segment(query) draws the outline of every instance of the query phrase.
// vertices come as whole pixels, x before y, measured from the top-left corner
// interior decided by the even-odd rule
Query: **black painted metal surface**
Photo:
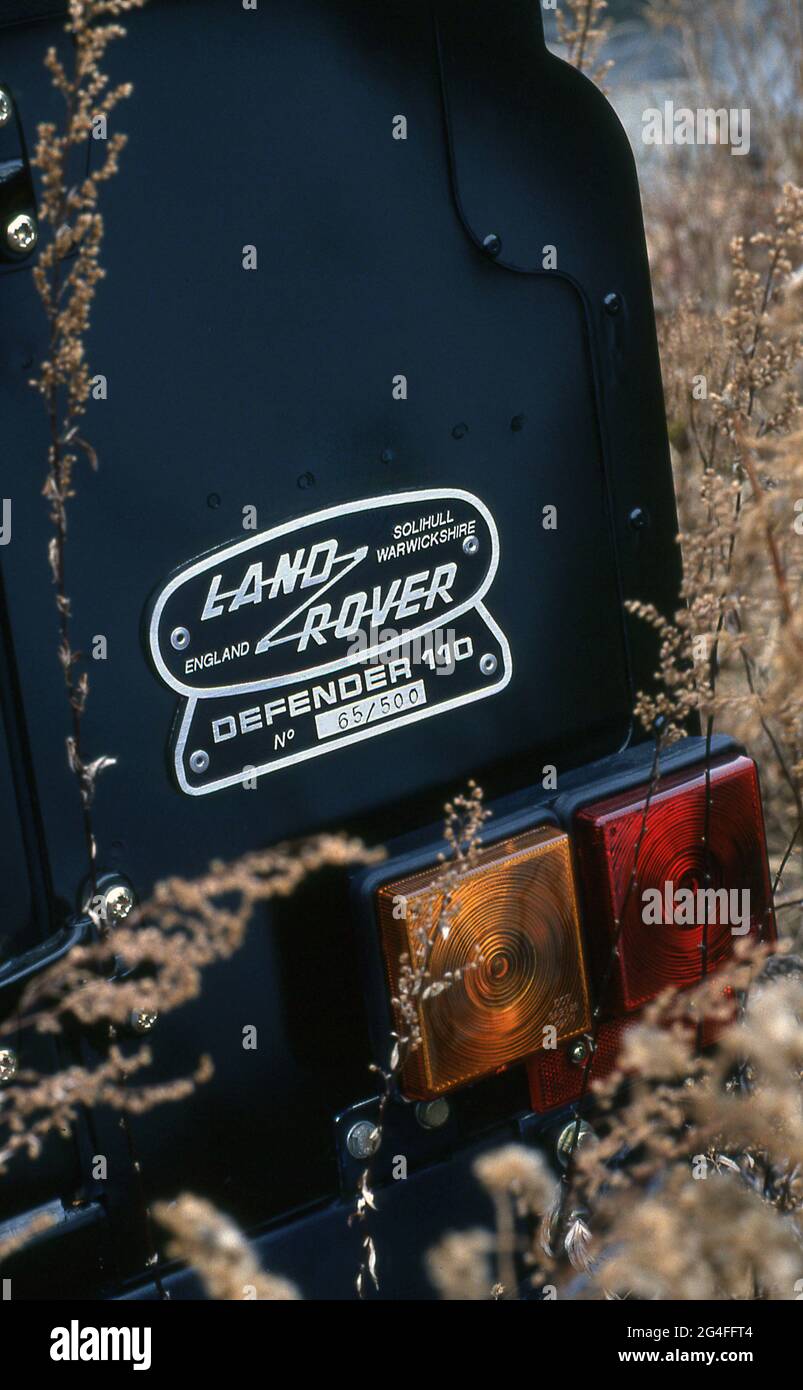
[[[538,7],[529,1],[269,0],[252,13],[210,1],[150,3],[111,55],[115,71],[136,87],[118,118],[130,136],[121,174],[105,190],[107,280],[101,285],[89,348],[92,369],[108,378],[108,399],[91,403],[85,428],[102,461],[99,474],[82,476],[69,524],[68,579],[80,647],[105,634],[109,659],[92,664],[86,746],[119,761],[100,781],[95,815],[101,869],[124,872],[143,898],[158,878],[322,828],[349,827],[376,843],[437,821],[441,803],[473,774],[492,800],[538,783],[545,762],[564,772],[629,745],[633,689],[649,684],[656,657],[650,636],[623,613],[622,598],[643,598],[671,611],[677,588],[676,530],[645,245],[632,155],[614,113],[592,85],[545,51]],[[152,672],[141,630],[150,599],[178,566],[244,538],[243,508],[255,508],[260,532],[369,497],[429,489],[461,489],[482,500],[499,532],[499,563],[488,605],[511,647],[512,678],[493,696],[275,770],[251,791],[237,784],[198,798],[176,790],[167,745],[177,697]],[[209,974],[204,998],[158,1024],[153,1079],[186,1075],[210,1051],[216,1078],[188,1101],[132,1124],[148,1193],[168,1197],[185,1187],[207,1193],[246,1223],[261,1223],[338,1194],[334,1118],[372,1093],[365,981],[347,884],[332,874],[256,922],[244,951]],[[4,849],[11,849],[3,959],[32,946],[76,908],[84,868],[76,787],[65,762],[66,703],[58,664],[46,508],[40,493],[48,445],[41,403],[27,385],[31,362],[45,350],[43,318],[27,264],[0,273],[2,493],[13,500],[14,540],[0,552],[18,685],[8,675],[2,699],[18,799],[4,798]],[[13,86],[27,140],[55,108],[41,56],[59,30],[46,20],[0,29],[1,79]],[[91,1130],[67,1162],[63,1147],[34,1183],[20,1171],[5,1206],[16,1212],[52,1192],[93,1191],[86,1162],[105,1140]],[[106,1191],[120,1277],[137,1278],[142,1254],[125,1220],[131,1175],[117,1172]],[[483,1090],[482,1124],[514,1115],[526,1089],[502,1078]],[[79,1278],[86,1293],[115,1287],[115,1276],[88,1260]],[[344,1256],[342,1288],[332,1273],[331,1295],[349,1294],[352,1269]],[[22,875],[15,841],[22,834],[34,862]],[[259,1027],[258,1050],[242,1050],[244,1025]],[[245,246],[257,247],[257,269],[243,269]],[[407,140],[392,138],[397,115],[407,117]],[[543,527],[547,508],[556,508],[557,529]]]

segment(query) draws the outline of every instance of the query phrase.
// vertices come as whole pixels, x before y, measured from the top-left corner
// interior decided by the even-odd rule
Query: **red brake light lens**
[[[576,818],[576,846],[586,894],[586,930],[597,983],[604,979],[620,916],[619,951],[602,1007],[608,1015],[637,1010],[667,987],[686,988],[699,982],[706,915],[708,920],[707,974],[711,974],[732,955],[735,941],[746,935],[773,940],[775,932],[756,765],[741,755],[710,769],[711,805],[706,817],[707,785],[705,771],[699,767],[663,780],[651,797],[638,856],[636,887],[628,893],[649,787],[643,786],[585,808]],[[705,847],[708,818],[708,855]]]

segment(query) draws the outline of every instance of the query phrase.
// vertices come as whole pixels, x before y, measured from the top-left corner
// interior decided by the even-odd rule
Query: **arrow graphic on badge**
[[[367,557],[368,545],[360,547],[351,554],[338,557],[340,561],[345,562],[345,567],[318,588],[295,609],[259,640],[254,650],[256,655],[262,654],[272,647],[291,640],[298,640],[303,634],[299,632],[290,633],[278,638],[275,635],[308,609],[310,605],[340,581],[353,569]]]

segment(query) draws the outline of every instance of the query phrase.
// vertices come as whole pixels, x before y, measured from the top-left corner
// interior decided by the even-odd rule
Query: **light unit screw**
[[[12,1081],[17,1072],[18,1066],[18,1060],[16,1052],[10,1048],[2,1048],[0,1051],[0,1085],[7,1084]]]
[[[141,1034],[145,1034],[151,1031],[154,1027],[158,1019],[158,1012],[154,1009],[149,1009],[133,1010],[130,1017],[131,1026],[136,1033]]]
[[[556,1143],[556,1157],[563,1168],[567,1167],[573,1150],[579,1148],[581,1144],[595,1141],[597,1136],[592,1127],[585,1121],[580,1121],[579,1126],[575,1120],[568,1123],[559,1134]],[[575,1141],[575,1130],[577,1130],[577,1137]]]
[[[368,1120],[360,1120],[351,1126],[346,1137],[346,1147],[351,1157],[358,1160],[363,1160],[374,1156],[380,1147],[381,1133],[378,1127]]]
[[[103,906],[105,919],[112,923],[120,923],[129,915],[135,905],[135,899],[132,891],[126,884],[117,884],[106,891],[103,896],[104,900]]]
[[[420,1102],[416,1105],[416,1118],[421,1127],[428,1130],[440,1129],[450,1118],[450,1106],[447,1098],[441,1097],[430,1101]]]

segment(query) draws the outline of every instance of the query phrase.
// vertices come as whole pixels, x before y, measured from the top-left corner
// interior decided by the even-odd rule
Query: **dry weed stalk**
[[[515,1297],[517,1288],[549,1282],[565,1297],[795,1300],[803,1277],[803,1117],[800,1086],[803,1070],[803,964],[780,956],[767,963],[768,948],[742,943],[730,968],[687,994],[666,993],[628,1030],[616,1072],[594,1086],[596,1141],[579,1146],[573,1163],[568,1204],[573,1216],[568,1232],[556,1242],[555,1183],[538,1154],[518,1144],[482,1156],[474,1172],[495,1203],[497,1230],[449,1233],[426,1257],[430,1276],[442,1297],[482,1299]],[[723,1030],[715,1049],[702,1056],[697,1049],[697,1029],[703,1018]],[[495,1284],[491,1254],[496,1256],[499,1282]]]
[[[49,422],[48,472],[43,491],[48,501],[54,534],[49,546],[49,561],[55,589],[59,632],[58,654],[64,677],[71,714],[71,732],[66,741],[69,764],[78,781],[87,854],[92,875],[96,865],[91,813],[97,775],[116,760],[105,756],[86,760],[81,729],[89,691],[88,673],[81,669],[82,653],[73,649],[71,637],[71,603],[67,593],[65,565],[69,501],[75,496],[74,475],[80,451],[96,469],[97,455],[80,431],[92,383],[84,347],[97,286],[104,273],[99,263],[104,229],[98,206],[99,187],[116,173],[126,136],[117,132],[105,141],[91,141],[94,123],[105,123],[117,104],[132,93],[130,84],[111,86],[102,66],[108,44],[126,33],[119,24],[100,22],[143,6],[146,0],[70,0],[66,31],[72,43],[72,64],[68,72],[54,48],[48,50],[45,61],[54,86],[64,99],[63,125],[48,122],[38,125],[34,164],[41,173],[40,223],[49,233],[41,248],[32,275],[50,326],[47,355],[32,383],[43,399]],[[88,141],[95,148],[106,148],[98,168],[85,172]]]
[[[233,1221],[221,1213],[209,1202],[192,1194],[183,1194],[175,1202],[155,1204],[154,1215],[171,1236],[167,1249],[168,1255],[192,1267],[199,1274],[209,1298],[228,1301],[294,1301],[302,1298],[298,1288],[289,1281],[264,1271],[253,1254],[244,1235]]]
[[[254,853],[230,864],[213,861],[207,875],[197,880],[170,879],[156,886],[153,897],[102,940],[76,948],[26,985],[16,1016],[0,1025],[0,1037],[31,1028],[43,1033],[60,1033],[74,1020],[86,1029],[99,1025],[111,1038],[139,1012],[168,1013],[200,994],[203,970],[214,962],[229,958],[242,944],[257,905],[291,895],[309,875],[326,867],[376,863],[383,853],[341,836],[325,835],[305,843]],[[202,1058],[194,1076],[164,1085],[133,1088],[126,1082],[151,1060],[147,1048],[127,1057],[113,1044],[106,1060],[93,1070],[73,1066],[48,1078],[22,1071],[0,1091],[0,1131],[9,1133],[0,1146],[0,1173],[9,1155],[22,1148],[35,1157],[46,1132],[69,1130],[81,1106],[108,1104],[124,1113],[139,1113],[157,1104],[180,1099],[212,1074],[208,1058]]]
[[[473,1173],[493,1200],[496,1222],[494,1241],[498,1275],[496,1283],[486,1285],[483,1296],[516,1298],[518,1289],[517,1258],[524,1250],[517,1229],[517,1218],[530,1217],[537,1221],[552,1205],[556,1196],[556,1180],[541,1154],[520,1144],[512,1144],[482,1155],[473,1163]]]
[[[737,106],[752,110],[754,121],[760,119],[760,160],[779,179],[798,176],[803,162],[803,12],[796,0],[762,0],[761,6],[751,0],[687,0],[648,0],[648,17],[658,30],[675,38],[690,87],[699,95],[702,107]]]
[[[575,1148],[554,1206],[537,1219],[545,1196],[517,1203],[505,1150],[498,1157],[498,1183],[488,1183],[489,1156],[478,1174],[494,1200],[498,1225],[493,1240],[504,1296],[515,1296],[517,1277],[559,1280],[570,1297],[795,1298],[803,1268],[801,1227],[803,1130],[801,1107],[803,986],[792,961],[766,963],[767,950],[740,946],[733,964],[691,993],[658,999],[627,1037],[618,1071],[601,1087],[593,1083],[593,1048],[586,1068],[600,1141]],[[676,458],[683,456],[684,606],[669,620],[647,605],[631,604],[661,635],[659,691],[639,697],[637,712],[645,728],[669,740],[685,732],[690,717],[701,717],[709,740],[716,720],[725,715],[729,729],[759,751],[765,780],[768,759],[785,793],[780,811],[776,785],[769,784],[775,825],[784,824],[782,869],[801,830],[803,685],[800,533],[803,469],[797,393],[802,345],[797,319],[799,266],[803,250],[803,193],[787,184],[768,230],[731,246],[732,298],[728,310],[715,317],[703,305],[685,306],[669,326],[668,403]],[[464,1267],[465,1239],[453,1234],[430,1257],[430,1269],[441,1293],[479,1296]],[[701,1055],[698,1046],[705,1022],[725,1027],[716,1051]],[[474,1232],[484,1280],[480,1297],[495,1297],[486,1248]],[[691,388],[702,381],[709,387],[698,399]],[[636,853],[631,886],[639,879]]]
[[[640,696],[636,712],[648,728],[659,714],[667,720],[667,737],[680,735],[690,715],[699,715],[708,733],[723,716],[730,730],[757,750],[765,777],[774,833],[784,828],[787,846],[803,827],[803,614],[799,597],[803,569],[796,506],[803,474],[800,446],[798,385],[803,354],[796,277],[803,254],[803,191],[787,184],[768,231],[734,241],[731,250],[733,288],[730,308],[718,321],[687,305],[678,313],[668,337],[670,424],[682,486],[683,606],[670,620],[647,604],[629,604],[660,633],[660,693]]]
[[[612,61],[601,61],[599,55],[610,33],[611,23],[604,15],[608,7],[607,0],[562,0],[556,12],[558,39],[565,46],[567,61],[582,71],[600,86],[613,65]]]
[[[729,248],[734,236],[746,237],[763,222],[786,181],[799,181],[803,160],[803,63],[800,58],[802,13],[798,0],[766,0],[759,6],[750,0],[652,0],[648,12],[665,37],[674,38],[688,80],[674,83],[669,93],[679,105],[708,109],[747,110],[751,113],[751,149],[745,157],[732,157],[727,145],[636,147],[645,168],[642,183],[656,303],[661,314],[675,312],[682,303],[694,303],[713,317],[723,313],[730,299]]]
[[[382,1089],[378,1106],[374,1156],[360,1176],[355,1207],[350,1219],[365,1224],[369,1211],[377,1210],[371,1185],[373,1165],[382,1143],[387,1108],[398,1087],[406,1061],[421,1045],[421,1011],[458,981],[460,972],[433,981],[430,970],[432,952],[438,940],[447,938],[456,912],[460,886],[465,874],[475,867],[481,847],[481,829],[491,813],[484,807],[482,790],[471,780],[465,795],[460,795],[445,806],[444,838],[448,846],[447,855],[440,855],[442,868],[428,891],[405,906],[415,942],[413,959],[405,952],[400,958],[399,994],[391,1000],[395,1026],[391,1034],[391,1048],[387,1069],[372,1064],[371,1070],[381,1079]],[[364,1296],[368,1277],[378,1289],[377,1252],[370,1230],[363,1237],[362,1256],[356,1282],[359,1295]],[[465,968],[471,968],[482,961],[479,957]]]
[[[478,1228],[465,1231],[447,1232],[437,1244],[426,1252],[425,1263],[429,1279],[442,1299],[452,1301],[482,1301],[488,1299],[493,1285],[492,1255],[494,1248],[494,1238],[491,1232]]]
[[[337,835],[322,835],[309,841],[252,853],[230,863],[213,860],[206,875],[196,879],[169,878],[157,885],[150,901],[135,909],[108,937],[74,950],[29,982],[22,996],[16,1017],[0,1026],[0,1034],[32,1026],[41,1032],[59,1032],[69,1017],[88,1027],[96,1023],[126,1024],[134,1011],[170,1012],[200,994],[203,970],[215,961],[228,959],[242,944],[256,906],[274,898],[290,896],[309,875],[327,867],[376,863],[384,851],[367,849],[361,841]]]
[[[666,1299],[794,1298],[803,1267],[803,1204],[801,1082],[803,1075],[803,977],[798,971],[766,973],[765,950],[742,946],[732,967],[689,995],[668,995],[649,1007],[643,1021],[627,1033],[617,1072],[597,1087],[599,1143],[579,1150],[575,1166],[576,1200],[594,1212],[595,1253],[592,1282],[598,1291]],[[723,991],[725,984],[743,1001],[736,1020],[726,1026],[716,1048],[702,1057],[696,1050],[696,1025],[702,1017],[723,1019],[735,1006]],[[623,1103],[619,1087],[626,1078],[630,1089]]]
[[[49,1077],[23,1069],[16,1074],[13,1086],[5,1087],[0,1099],[0,1121],[8,1133],[0,1152],[0,1175],[4,1172],[10,1159],[20,1150],[33,1160],[39,1156],[45,1135],[56,1132],[64,1136],[70,1133],[82,1107],[106,1106],[128,1114],[140,1114],[158,1105],[183,1099],[213,1075],[209,1057],[202,1057],[193,1076],[168,1083],[130,1087],[128,1080],[151,1062],[151,1052],[145,1046],[129,1057],[112,1045],[107,1060],[93,1068],[71,1066]]]
[[[787,183],[768,231],[731,243],[732,296],[728,309],[717,318],[701,304],[683,306],[664,338],[671,429],[682,485],[684,604],[670,622],[647,605],[629,605],[655,627],[661,639],[658,695],[640,696],[636,711],[647,729],[663,718],[668,739],[683,733],[690,715],[701,716],[708,740],[720,718],[759,755],[774,828],[784,827],[778,879],[803,828],[803,651],[800,595],[801,557],[795,505],[802,477],[797,389],[803,352],[796,299],[803,246],[803,192]],[[740,948],[734,965],[689,994],[658,1000],[627,1036],[618,1071],[594,1096],[609,1119],[600,1144],[577,1151],[570,1176],[572,1207],[591,1213],[596,1257],[574,1262],[592,1273],[591,1286],[606,1296],[677,1298],[793,1298],[801,1270],[801,1107],[803,987],[797,974],[758,980],[765,952]],[[726,1019],[734,1004],[723,992],[727,984],[741,1004],[739,1021],[726,1029],[715,1052],[701,1056],[697,1047],[705,1018]],[[626,1076],[630,1088],[625,1102],[619,1088]]]
[[[110,1044],[105,1058],[95,1069],[73,1066],[47,1078],[22,1069],[0,1095],[0,1172],[18,1150],[36,1157],[48,1132],[68,1133],[83,1106],[108,1105],[126,1116],[184,1096],[211,1075],[210,1059],[202,1057],[194,1076],[166,1084],[131,1086],[131,1079],[152,1060],[147,1047],[128,1057],[115,1041],[134,1015],[164,1014],[200,994],[203,968],[239,949],[257,904],[292,893],[307,875],[327,865],[374,862],[378,856],[359,842],[328,834],[306,844],[251,854],[233,864],[212,863],[208,874],[193,882],[174,878],[157,886],[152,899],[107,935],[107,924],[90,908],[100,940],[76,949],[27,985],[14,1018],[0,1025],[0,1036],[30,1029],[57,1034],[76,1022]],[[69,71],[53,47],[44,62],[64,103],[64,121],[39,125],[34,163],[41,173],[40,221],[45,232],[33,277],[50,326],[48,351],[33,385],[43,398],[50,427],[46,495],[54,533],[48,550],[59,623],[59,658],[67,688],[72,728],[66,742],[69,764],[78,781],[90,877],[94,881],[96,852],[91,813],[97,776],[114,758],[86,759],[81,734],[90,685],[80,652],[73,650],[65,565],[69,502],[75,497],[75,473],[81,453],[97,468],[97,455],[80,430],[92,386],[85,345],[97,286],[105,273],[99,265],[105,227],[99,209],[99,188],[117,172],[126,137],[118,132],[106,139],[106,123],[118,104],[132,93],[130,83],[112,86],[102,66],[109,44],[126,33],[114,19],[144,5],[147,0],[70,0],[66,30],[72,44]],[[86,172],[87,148],[105,150],[97,168]]]

